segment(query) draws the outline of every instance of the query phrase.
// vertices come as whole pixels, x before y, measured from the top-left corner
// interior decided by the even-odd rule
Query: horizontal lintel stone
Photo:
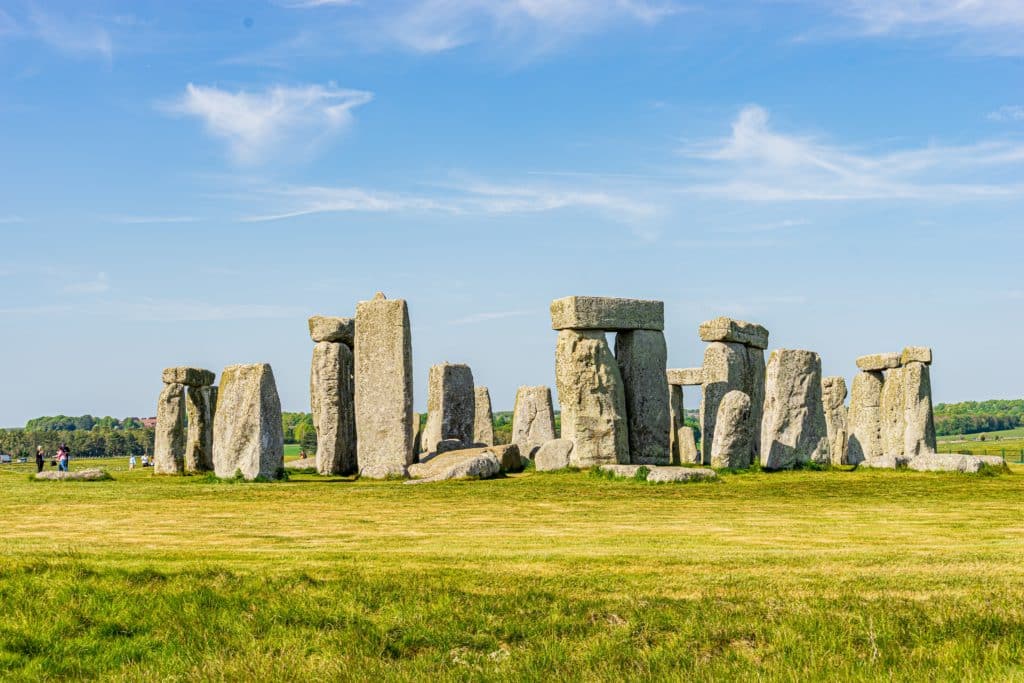
[[[602,297],[572,296],[554,300],[550,308],[553,329],[600,330],[614,331],[631,330],[649,330],[662,331],[664,327],[664,305],[661,301]]]
[[[733,319],[726,317],[719,317],[699,324],[699,335],[701,340],[707,342],[733,342],[760,349],[767,349],[768,345],[769,333],[767,329],[761,325]]]
[[[213,385],[215,378],[215,373],[209,370],[192,367],[171,367],[163,370],[162,377],[163,384],[180,384],[197,387],[208,386]]]
[[[698,386],[703,384],[704,376],[704,372],[702,367],[684,368],[669,369],[666,371],[669,384],[675,386]]]
[[[349,318],[322,316],[311,316],[308,321],[310,335],[313,341],[318,343],[323,342],[342,343],[352,348],[354,344],[355,328],[354,318]]]
[[[867,371],[881,371],[891,369],[895,369],[902,366],[900,353],[879,353],[877,354],[871,354],[859,357],[856,361],[856,365],[860,370]]]

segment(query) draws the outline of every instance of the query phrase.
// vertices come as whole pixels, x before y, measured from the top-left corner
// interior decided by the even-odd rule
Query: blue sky
[[[699,321],[723,314],[761,322],[772,331],[771,346],[818,350],[826,373],[853,376],[855,356],[919,343],[935,347],[933,382],[936,401],[1021,397],[1024,371],[1014,352],[1024,334],[1024,4],[1009,0],[857,0],[700,3],[669,0],[291,0],[226,3],[24,3],[14,0],[0,7],[0,378],[0,425],[16,426],[39,414],[152,415],[164,366],[271,362],[286,410],[308,410],[309,340],[304,319],[312,313],[346,315],[377,290],[411,303],[417,407],[423,410],[428,366],[443,361],[469,363],[499,409],[510,408],[518,384],[553,384],[554,342],[546,307],[551,299],[572,293],[664,299],[671,366],[700,364]]]

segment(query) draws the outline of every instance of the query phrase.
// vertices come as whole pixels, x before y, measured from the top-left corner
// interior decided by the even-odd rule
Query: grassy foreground
[[[24,467],[0,468],[0,678],[6,680],[81,677],[121,680],[315,680],[756,679],[1024,679],[1024,468],[1002,476],[846,471],[726,475],[719,484],[664,485],[605,480],[583,473],[525,474],[497,481],[424,485],[321,479],[306,474],[275,484],[220,483],[199,477],[155,479],[146,469],[128,473],[121,462],[109,464],[114,482],[31,482]]]

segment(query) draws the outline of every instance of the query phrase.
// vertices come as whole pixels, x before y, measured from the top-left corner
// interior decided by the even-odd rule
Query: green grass
[[[978,441],[983,435],[986,441],[991,441],[997,437],[1001,440],[1024,440],[1024,426],[1013,429],[962,435],[946,435],[937,437],[938,442],[953,441]]]
[[[95,678],[110,680],[689,680],[1024,680],[1024,469],[1000,476],[842,470],[726,475],[718,485],[653,485],[573,473],[515,475],[501,480],[416,486],[297,475],[277,484],[221,483],[206,477],[155,478],[148,469],[128,473],[123,462],[73,462],[74,468],[103,464],[116,480],[91,483],[28,482],[25,466],[0,468],[0,680]]]

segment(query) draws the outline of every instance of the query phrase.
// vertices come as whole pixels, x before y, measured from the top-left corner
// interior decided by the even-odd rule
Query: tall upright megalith
[[[214,422],[213,464],[216,477],[229,478],[240,475],[246,480],[279,478],[283,472],[283,431],[280,401],[271,365],[263,363],[228,366],[223,370],[219,387]]]
[[[847,421],[847,410],[845,404],[847,396],[847,389],[845,379],[840,376],[831,376],[822,378],[822,398],[825,415],[831,461],[833,465],[847,464],[846,445],[848,432]]]
[[[616,336],[615,356],[623,382],[628,426],[630,462],[635,464],[666,465],[671,464],[670,439],[671,419],[669,407],[669,393],[666,373],[667,349],[663,332],[654,330],[631,330],[619,332]]]
[[[853,379],[848,417],[847,464],[854,465],[884,455],[882,430],[881,402],[885,376],[881,370],[861,370]]]
[[[511,443],[516,444],[522,457],[533,459],[539,449],[547,442],[555,439],[555,429],[553,403],[550,388],[546,386],[520,386],[517,391],[513,409]],[[564,432],[564,416],[563,418],[563,434]]]
[[[184,464],[186,441],[186,426],[185,385],[179,382],[165,383],[158,399],[156,424],[154,440],[153,465],[155,474],[179,474],[184,472]]]
[[[891,368],[885,372],[881,398],[880,412],[882,424],[882,445],[883,453],[887,455],[899,455],[903,453],[904,447],[905,421],[905,396],[904,367]]]
[[[217,386],[188,386],[186,392],[187,437],[184,461],[185,472],[204,472],[213,471],[213,426],[218,390]]]
[[[475,386],[475,414],[473,436],[473,444],[480,444],[488,446],[495,445],[495,441],[492,406],[488,386]]]
[[[711,454],[711,466],[717,468],[731,468],[738,469],[751,467],[753,452],[753,430],[750,423],[752,414],[750,397],[742,391],[732,390],[725,395],[720,402]]]
[[[902,353],[903,373],[905,418],[904,453],[907,458],[935,452],[937,444],[935,431],[929,366],[932,360],[931,349],[926,347],[908,347]]]
[[[830,460],[828,436],[821,393],[821,360],[817,353],[803,350],[777,349],[771,352],[767,366],[762,438],[761,466],[768,470],[789,469],[799,464],[813,463],[828,464]]]
[[[476,414],[474,381],[471,369],[466,364],[452,364],[447,362],[432,366],[429,371],[428,388],[427,419],[420,445],[422,452],[429,453],[437,452],[437,446],[441,441],[456,440],[468,448],[473,442]]]
[[[313,352],[310,375],[310,397],[313,422],[317,435],[316,465],[318,473],[324,475],[351,474],[357,470],[354,389],[354,356],[350,347],[344,343],[325,341],[316,342]]]
[[[355,327],[355,400],[358,465],[361,474],[369,478],[385,478],[389,476],[405,476],[407,467],[413,462],[412,408],[413,404],[412,347],[408,308],[404,299],[388,300],[379,292],[373,300],[358,302]]]
[[[746,348],[742,344],[731,342],[712,342],[706,347],[703,364],[702,400],[700,407],[701,446],[703,464],[711,465],[711,452],[715,434],[718,410],[721,402],[725,395],[732,391],[745,391],[748,376]]]

